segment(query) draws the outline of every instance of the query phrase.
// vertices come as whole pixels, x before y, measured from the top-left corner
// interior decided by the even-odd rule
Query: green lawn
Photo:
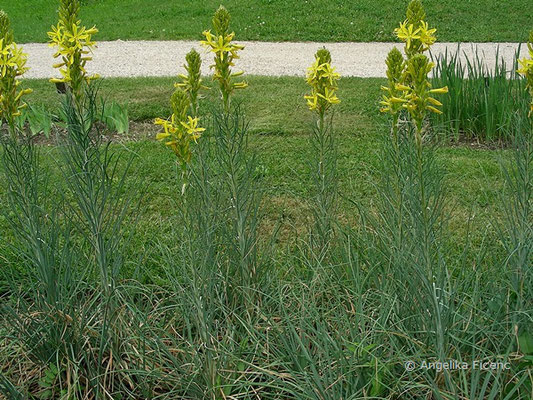
[[[364,0],[228,0],[222,3],[230,10],[233,17],[232,25],[239,40],[284,41],[393,41],[392,31],[403,18],[408,1]],[[135,39],[199,39],[202,31],[210,27],[211,16],[221,1],[172,0],[166,1],[138,0],[84,0],[82,18],[86,25],[96,24],[100,31],[96,40]],[[481,1],[441,0],[425,0],[424,4],[430,24],[437,28],[439,41],[523,41],[527,39],[527,32],[532,28],[533,10],[530,0],[485,0]],[[11,17],[16,33],[16,40],[20,42],[46,42],[46,33],[56,20],[57,0],[1,0],[0,5]]]
[[[311,113],[307,110],[303,96],[307,88],[303,79],[295,78],[248,77],[249,88],[238,93],[236,98],[244,107],[250,122],[252,148],[257,151],[265,180],[266,193],[264,207],[263,231],[268,233],[283,216],[284,224],[281,238],[290,238],[292,229],[304,233],[310,217],[308,204],[311,187],[309,177],[309,145],[307,139],[312,123]],[[174,155],[153,139],[154,130],[149,121],[157,116],[169,116],[167,101],[173,89],[173,78],[156,78],[126,79],[102,79],[101,94],[109,100],[129,103],[130,117],[136,121],[137,130],[149,130],[151,134],[133,142],[127,140],[125,145],[139,156],[135,164],[135,174],[150,186],[150,204],[140,221],[135,248],[145,249],[143,244],[164,228],[174,213],[172,206],[176,196],[174,181]],[[356,209],[349,200],[356,199],[368,206],[373,205],[380,149],[379,132],[386,130],[386,120],[376,109],[381,79],[342,78],[338,94],[342,101],[335,116],[335,128],[339,150],[340,189],[343,199],[341,220],[350,223],[355,222]],[[498,163],[503,154],[501,150],[477,149],[464,145],[442,147],[438,152],[442,167],[447,170],[448,206],[454,211],[450,223],[457,253],[465,242],[470,217],[476,215],[470,222],[473,242],[479,244],[485,238],[490,244],[494,239],[492,234],[486,239],[487,230],[492,231],[491,223],[501,215],[498,198],[503,183]],[[35,90],[27,99],[31,104],[45,104],[52,107],[58,106],[60,100],[52,85],[47,80],[28,80],[23,83]],[[204,101],[204,112],[208,109],[207,103],[216,99],[216,90],[210,90]],[[44,151],[50,160],[54,159],[54,149]]]

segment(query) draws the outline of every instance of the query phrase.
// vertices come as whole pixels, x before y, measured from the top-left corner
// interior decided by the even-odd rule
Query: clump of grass
[[[495,64],[492,69],[486,66],[477,50],[472,59],[465,55],[465,62],[460,59],[460,48],[455,53],[447,52],[436,59],[436,66],[432,80],[436,86],[448,86],[448,93],[441,97],[443,114],[434,116],[435,125],[440,127],[443,131],[451,132],[452,139],[457,140],[463,138],[492,142],[502,142],[511,143],[513,135],[513,115],[517,112],[526,113],[527,95],[525,88],[525,83],[516,72],[518,64],[508,65],[497,55]]]

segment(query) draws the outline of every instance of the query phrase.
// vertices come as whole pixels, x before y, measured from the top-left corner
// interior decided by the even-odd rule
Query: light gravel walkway
[[[237,42],[246,46],[236,67],[251,75],[284,76],[304,76],[307,68],[314,60],[313,56],[317,49],[326,46],[332,53],[333,64],[342,76],[369,77],[385,77],[385,59],[390,49],[394,46],[403,47],[398,43],[309,43]],[[196,42],[190,41],[119,41],[100,42],[94,52],[94,60],[88,64],[88,72],[96,72],[105,77],[175,76],[178,72],[183,72],[184,55],[194,46],[203,56],[203,73],[208,75],[212,56]],[[51,66],[56,62],[52,56],[55,51],[46,44],[24,44],[24,49],[29,55],[28,65],[31,69],[25,74],[26,78],[49,78],[59,75]],[[487,66],[493,66],[499,48],[499,56],[504,58],[510,69],[518,47],[517,43],[462,43],[461,50],[471,55],[477,50]],[[458,43],[436,43],[432,49],[434,55],[443,53],[447,49],[455,53]],[[526,54],[526,47],[522,45],[522,55]]]

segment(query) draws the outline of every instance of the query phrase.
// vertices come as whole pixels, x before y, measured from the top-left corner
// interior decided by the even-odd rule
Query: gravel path
[[[385,77],[385,59],[390,49],[394,46],[402,47],[397,43],[306,43],[237,42],[246,46],[237,65],[237,69],[243,69],[246,74],[276,76],[302,76],[313,60],[314,52],[324,45],[332,52],[333,64],[342,76],[369,77]],[[183,71],[182,65],[186,54],[193,46],[200,52],[204,60],[203,65],[203,73],[208,74],[213,54],[207,53],[196,41],[119,41],[100,42],[94,52],[94,60],[88,64],[88,72],[96,72],[105,77],[173,76]],[[28,65],[31,69],[25,74],[26,78],[49,78],[59,75],[51,66],[56,62],[52,56],[55,50],[44,44],[24,44],[24,49],[29,55]],[[518,43],[462,43],[461,50],[471,55],[477,50],[487,66],[493,66],[499,48],[499,56],[504,58],[508,66],[512,65]],[[447,49],[455,53],[458,43],[436,43],[432,50],[435,55],[443,53]],[[527,51],[526,46],[522,46],[522,56]]]

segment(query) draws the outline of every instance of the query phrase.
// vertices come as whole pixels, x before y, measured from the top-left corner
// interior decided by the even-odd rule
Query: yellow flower
[[[324,93],[317,93],[317,96],[325,100],[329,103],[332,104],[336,104],[340,103],[340,100],[336,97],[335,92],[335,90],[327,87],[325,88],[324,89]]]
[[[330,64],[328,63],[321,65],[321,67],[320,67],[322,71],[321,76],[324,78],[328,79],[331,86],[335,86],[338,79],[340,79],[340,74],[339,74],[335,72],[335,68],[332,68]]]
[[[305,95],[304,98],[305,99],[307,100],[307,104],[310,110],[312,111],[317,109],[318,103],[317,105],[318,99],[318,98],[317,94],[313,92],[311,95]]]
[[[398,104],[401,105],[407,103],[407,101],[405,98],[401,98],[392,96],[388,96],[382,95],[383,100],[379,102],[381,106],[380,110],[381,112],[396,113],[398,109],[396,105]],[[390,88],[386,88],[384,89],[388,89]]]
[[[182,126],[186,129],[188,135],[196,142],[199,137],[200,137],[202,132],[205,131],[205,128],[201,128],[197,126],[198,124],[198,117],[193,118],[190,116],[188,116],[188,122],[180,122]]]
[[[434,89],[429,90],[430,93],[441,94],[445,94],[449,92],[448,86],[445,86],[445,87]]]
[[[307,83],[311,85],[316,80],[319,73],[320,62],[319,58],[316,58],[314,63],[308,68],[307,73]]]
[[[400,27],[395,29],[394,32],[399,39],[405,42],[408,49],[411,47],[411,42],[414,40],[420,39],[420,28],[414,29],[414,24],[408,24],[408,20],[406,20],[402,23],[400,23]]]
[[[429,29],[428,24],[427,22],[421,21],[419,30],[420,30],[419,38],[421,42],[425,45],[425,50],[429,49],[429,47],[435,43],[436,39],[435,35],[436,29]]]
[[[521,67],[516,71],[520,74],[523,75],[526,80],[526,87],[529,91],[531,97],[531,101],[529,115],[533,115],[533,31],[531,31],[530,34],[528,45],[529,54],[530,58],[524,58],[519,61]]]

